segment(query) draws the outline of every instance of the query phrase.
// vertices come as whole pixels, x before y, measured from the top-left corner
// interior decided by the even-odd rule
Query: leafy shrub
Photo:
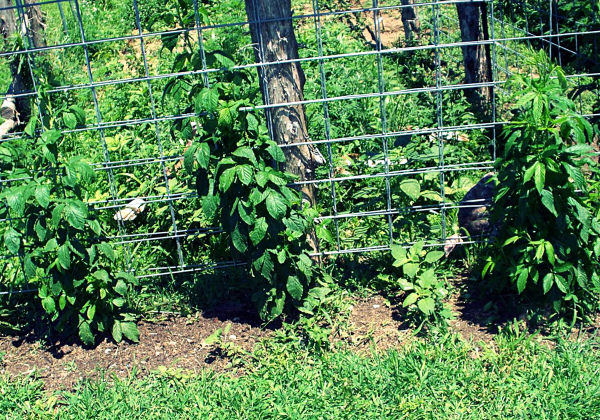
[[[598,170],[597,164],[589,155],[593,129],[585,119],[576,113],[574,103],[567,98],[567,81],[561,68],[552,64],[541,52],[536,59],[538,76],[526,78],[516,75],[512,81],[513,88],[518,90],[519,98],[513,110],[515,118],[504,130],[504,149],[496,165],[498,186],[492,209],[492,218],[502,226],[482,272],[494,289],[506,289],[546,298],[551,301],[556,312],[571,311],[574,320],[598,308],[600,288],[600,225],[595,208],[598,202],[591,199],[587,174],[595,174]]]
[[[439,262],[445,252],[438,250],[424,250],[424,242],[420,241],[408,249],[398,244],[392,245],[392,255],[394,259],[393,265],[400,268],[403,276],[391,281],[405,293],[402,306],[407,309],[410,317],[422,326],[426,321],[444,325],[452,315],[450,310],[444,302],[448,295],[447,281],[440,275]]]
[[[3,234],[4,245],[10,253],[21,257],[24,274],[29,282],[38,286],[38,295],[43,309],[59,331],[77,331],[84,344],[93,344],[97,333],[111,333],[115,341],[121,341],[123,336],[133,341],[138,341],[138,333],[133,314],[127,310],[127,295],[136,278],[126,273],[112,273],[111,263],[116,257],[109,243],[99,241],[87,244],[88,239],[101,236],[101,227],[93,212],[88,210],[82,185],[94,177],[94,170],[79,157],[72,158],[65,163],[60,162],[62,134],[56,130],[47,130],[38,135],[35,131],[35,118],[27,126],[25,136],[21,139],[3,143],[0,147],[0,163],[3,173],[9,173],[12,180],[0,195],[10,210],[12,224]],[[65,118],[69,125],[74,124],[74,114],[66,113]]]
[[[313,262],[309,256],[306,238],[312,227],[310,209],[302,207],[300,192],[288,186],[294,177],[272,167],[272,162],[284,163],[285,157],[280,147],[269,138],[254,112],[240,112],[240,107],[249,105],[248,100],[236,100],[231,97],[232,83],[220,82],[199,91],[195,97],[196,111],[202,115],[198,137],[184,154],[184,164],[188,172],[195,175],[197,192],[202,199],[202,208],[207,220],[216,221],[227,234],[231,252],[237,258],[250,262],[249,274],[255,283],[255,292],[252,298],[258,305],[260,316],[264,319],[273,319],[281,314],[287,301],[299,306],[308,293],[313,280]]]

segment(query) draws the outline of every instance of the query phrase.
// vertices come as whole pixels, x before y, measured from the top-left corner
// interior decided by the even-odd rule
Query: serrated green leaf
[[[235,178],[236,173],[236,169],[237,168],[233,167],[227,169],[223,171],[219,178],[219,187],[220,191],[225,192],[227,192],[233,182]]]
[[[65,270],[70,268],[71,261],[69,248],[67,244],[62,244],[64,245],[59,246],[57,255],[59,264]]]
[[[112,327],[112,336],[114,340],[118,343],[122,341],[123,336],[121,328],[121,323],[119,320],[115,320]]]
[[[47,208],[50,202],[50,191],[48,187],[44,185],[38,185],[36,188],[35,193],[35,197],[37,201],[43,208]]]
[[[266,206],[269,213],[273,218],[278,220],[285,216],[287,209],[287,204],[284,198],[280,194],[273,190],[269,190],[269,192],[266,198]]]
[[[208,168],[210,160],[210,146],[206,143],[200,143],[197,148],[195,152],[195,158],[201,168],[206,169]]]
[[[20,248],[21,241],[20,240],[21,235],[13,228],[9,227],[4,234],[4,243],[9,252],[13,254],[17,254]]]
[[[244,185],[248,185],[252,182],[253,178],[253,170],[252,166],[248,165],[240,165],[236,167],[236,169],[237,175],[239,179]]]
[[[84,321],[79,324],[79,336],[83,343],[87,345],[93,345],[95,341],[94,336],[92,332],[90,327],[90,323],[88,321]]]
[[[139,343],[139,332],[137,326],[134,322],[121,322],[121,330],[124,337],[131,341],[135,343]]]
[[[67,202],[64,209],[64,214],[67,221],[73,228],[79,229],[83,229],[85,225],[85,220],[88,214],[87,207],[84,203],[78,201],[72,200]]]
[[[541,193],[541,200],[543,205],[556,217],[558,217],[558,215],[557,211],[555,207],[554,198],[553,194],[549,191],[544,189]]]
[[[535,171],[534,179],[537,191],[541,194],[543,189],[545,185],[545,179],[546,169],[544,165],[540,162],[538,162]]]
[[[218,196],[208,195],[210,196],[203,197],[201,201],[202,209],[207,219],[213,220],[215,216],[218,209],[219,203],[220,201]]]
[[[261,216],[261,218],[256,219],[253,230],[250,233],[250,238],[254,246],[258,245],[264,238],[268,229],[268,225],[265,218]]]
[[[272,144],[267,147],[267,151],[275,161],[281,163],[285,162],[285,156],[282,150],[279,146],[275,144]]]
[[[302,285],[296,276],[289,276],[286,284],[286,288],[291,297],[296,300],[300,300],[302,298],[304,290]]]
[[[77,125],[77,120],[76,116],[72,113],[66,111],[63,115],[63,121],[66,127],[70,129],[74,129]]]
[[[242,253],[246,252],[247,248],[247,239],[245,235],[240,231],[240,226],[238,223],[233,231],[232,230],[231,236],[232,242],[234,246],[238,251]]]
[[[257,165],[257,162],[256,157],[253,151],[248,147],[241,147],[237,149],[233,152],[233,156],[241,157],[249,160],[252,164]]]
[[[195,153],[198,147],[197,144],[191,144],[184,153],[184,159],[183,161],[184,167],[187,173],[193,173],[194,169]]]

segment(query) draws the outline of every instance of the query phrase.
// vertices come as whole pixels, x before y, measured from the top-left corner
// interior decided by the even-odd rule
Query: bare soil
[[[138,344],[123,343],[117,344],[107,339],[88,349],[74,342],[58,342],[50,346],[34,334],[21,337],[0,336],[0,365],[3,371],[11,377],[34,374],[43,380],[47,390],[70,389],[82,378],[110,378],[114,375],[123,378],[135,373],[142,376],[154,371],[167,371],[193,374],[205,369],[211,369],[217,372],[233,371],[237,368],[219,345],[208,344],[204,341],[219,329],[223,329],[230,323],[230,329],[223,340],[234,345],[239,354],[252,351],[259,341],[271,337],[279,326],[264,327],[243,305],[225,303],[209,312],[188,317],[164,316],[153,322],[143,322],[139,324],[140,340]],[[354,301],[347,319],[331,337],[336,346],[365,354],[401,348],[415,338],[414,332],[406,325],[397,308],[382,296],[376,295]],[[477,343],[492,345],[496,334],[476,320],[485,318],[485,313],[477,308],[467,307],[457,297],[450,302],[458,318],[451,321],[450,327],[465,339]],[[600,316],[595,327],[585,332],[586,337],[597,333],[600,322]]]

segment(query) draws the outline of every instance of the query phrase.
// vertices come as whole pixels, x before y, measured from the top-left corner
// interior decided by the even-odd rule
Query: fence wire
[[[14,14],[28,39],[32,37],[28,8],[40,8],[45,20],[45,46],[27,42],[11,50],[6,41],[0,55],[0,92],[9,92],[11,59],[24,57],[33,82],[31,91],[10,94],[14,98],[45,99],[65,107],[75,104],[85,109],[86,123],[63,131],[73,154],[85,155],[100,178],[89,195],[89,204],[103,222],[104,240],[110,241],[119,251],[122,266],[142,279],[243,266],[243,261],[232,261],[225,251],[221,260],[213,261],[207,251],[223,232],[219,226],[207,226],[201,219],[197,194],[178,177],[186,143],[179,130],[200,115],[183,111],[164,94],[165,85],[173,79],[198,78],[209,88],[215,77],[233,69],[256,73],[259,68],[297,62],[307,77],[302,101],[275,103],[267,95],[242,111],[259,110],[267,114],[281,105],[303,105],[307,115],[310,141],[281,146],[285,148],[310,143],[319,148],[326,161],[313,178],[294,185],[313,184],[317,187],[319,216],[316,220],[325,239],[321,239],[319,253],[330,256],[388,250],[391,242],[410,244],[423,239],[427,246],[445,246],[449,241],[478,242],[461,231],[457,221],[458,210],[488,206],[483,199],[464,200],[465,193],[495,166],[497,137],[507,120],[511,93],[505,84],[511,74],[535,72],[528,62],[529,48],[545,50],[557,63],[563,65],[575,90],[580,113],[597,119],[600,100],[598,50],[600,31],[599,16],[577,15],[572,2],[552,0],[421,1],[389,0],[293,0],[292,22],[300,45],[298,58],[267,63],[261,50],[256,61],[249,34],[250,24],[263,25],[276,21],[260,16],[246,16],[243,0],[189,2],[193,16],[186,21],[154,23],[147,17],[161,14],[170,3],[151,0],[112,1],[58,0],[34,2],[19,0],[1,2],[0,15]],[[462,49],[481,46],[490,50],[491,81],[466,82]],[[486,36],[476,40],[463,40],[457,6],[465,4],[485,5]],[[21,257],[1,248],[5,293],[32,291],[21,271]],[[201,59],[201,70],[190,71],[171,67],[183,39],[194,46]],[[206,56],[234,42],[234,64],[227,69],[209,65]],[[472,91],[486,88],[492,91],[488,112],[477,112],[466,99]],[[143,200],[145,210],[134,222],[114,218],[115,213],[135,200]],[[40,58],[51,61],[53,75],[50,81],[35,65]],[[5,205],[0,215],[0,233],[14,221]],[[412,200],[402,192],[418,181],[420,200]],[[1,173],[0,187],[26,181]],[[21,138],[21,128],[0,139],[0,145]],[[408,8],[419,17],[411,23],[403,17]],[[175,49],[163,49],[164,43],[177,37]],[[39,107],[39,120],[51,118]],[[410,35],[405,25],[418,23]],[[0,102],[10,96],[2,93]]]

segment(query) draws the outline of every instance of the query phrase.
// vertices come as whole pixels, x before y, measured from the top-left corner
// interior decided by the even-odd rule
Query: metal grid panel
[[[309,125],[313,144],[319,146],[327,161],[316,179],[295,184],[316,184],[319,196],[319,223],[331,223],[332,242],[322,244],[321,254],[330,255],[387,250],[393,241],[425,240],[428,246],[442,246],[456,229],[454,219],[458,208],[482,206],[480,202],[468,202],[447,198],[451,180],[456,181],[462,173],[483,175],[494,168],[496,135],[504,122],[507,93],[502,86],[514,71],[527,71],[525,47],[543,48],[560,63],[587,54],[580,51],[583,41],[597,41],[600,30],[597,22],[584,26],[569,19],[569,2],[537,0],[486,0],[490,39],[466,43],[461,40],[455,6],[467,1],[417,1],[412,5],[399,0],[338,1],[298,0],[293,20],[296,31],[311,43],[303,46],[298,59],[277,62],[300,63],[311,83],[301,103],[313,117]],[[266,24],[269,20],[245,16],[243,0],[229,16],[214,16],[209,24],[202,22],[198,0],[193,0],[194,24],[149,31],[142,23],[140,8],[146,0],[131,0],[129,32],[111,31],[111,21],[97,21],[102,14],[94,2],[79,0],[57,0],[28,3],[16,0],[12,6],[21,24],[29,31],[25,8],[39,6],[46,13],[54,35],[49,45],[36,48],[26,42],[23,49],[0,51],[0,60],[6,61],[25,54],[34,89],[15,96],[39,97],[36,57],[52,55],[58,70],[63,66],[71,71],[43,94],[69,101],[80,95],[90,118],[86,126],[63,131],[73,143],[94,141],[100,152],[88,156],[103,182],[88,203],[109,222],[113,213],[137,197],[148,204],[148,220],[134,224],[117,221],[107,225],[107,239],[121,250],[124,267],[142,278],[218,269],[244,264],[236,261],[210,261],[196,254],[221,228],[192,223],[186,217],[197,205],[196,192],[179,183],[173,172],[185,148],[171,132],[173,124],[195,118],[195,113],[178,113],[163,104],[161,89],[165,82],[182,76],[201,77],[205,86],[224,69],[208,67],[206,53],[217,44],[209,39],[229,32],[247,36],[249,23]],[[174,71],[161,62],[173,59],[156,52],[161,38],[180,35],[197,47],[203,65],[199,71]],[[464,83],[459,51],[467,45],[490,45],[494,78],[488,83]],[[452,102],[469,90],[490,86],[494,93],[489,116],[467,120],[456,117]],[[397,191],[403,179],[432,180],[439,199],[419,206],[398,202]],[[391,71],[404,59],[420,55],[433,61],[422,82],[400,85]],[[358,61],[374,76],[364,88],[332,89],[344,80],[331,69]],[[372,37],[370,46],[356,42],[338,49],[331,37],[332,28],[349,23],[363,24]],[[401,33],[389,44],[395,26],[399,33],[399,15],[406,6],[418,9],[423,32],[416,42],[403,41]],[[394,163],[404,138],[431,144],[431,153],[412,165]],[[488,151],[465,158],[451,154],[463,147],[456,139],[483,135],[489,137]],[[347,129],[340,123],[346,107],[363,107],[373,114],[365,117],[369,129]],[[592,72],[571,65],[568,76],[578,87],[587,82],[598,102],[598,65]],[[345,146],[352,145],[361,152],[354,173],[337,167]],[[425,101],[422,120],[402,120],[399,105]],[[347,195],[366,189],[377,190],[373,203],[348,200]],[[247,59],[238,61],[232,69],[253,71],[271,63]],[[413,219],[428,226],[417,239],[405,234]],[[583,100],[580,95],[580,112],[593,117],[600,113]],[[253,105],[267,114],[279,104],[267,100]],[[120,72],[109,68],[111,61],[126,62]],[[5,268],[14,266],[17,256],[4,256]],[[139,113],[127,114],[132,100],[137,100]],[[19,182],[1,173],[0,185]],[[23,134],[15,131],[0,141],[9,142]],[[68,60],[78,61],[80,74],[67,65]],[[1,222],[9,225],[13,220],[8,215]],[[138,68],[125,69],[132,61]],[[527,13],[515,16],[516,8]],[[135,190],[131,180],[141,184]],[[147,258],[157,252],[160,258]],[[530,23],[529,16],[539,17]],[[472,239],[459,235],[466,242]]]

